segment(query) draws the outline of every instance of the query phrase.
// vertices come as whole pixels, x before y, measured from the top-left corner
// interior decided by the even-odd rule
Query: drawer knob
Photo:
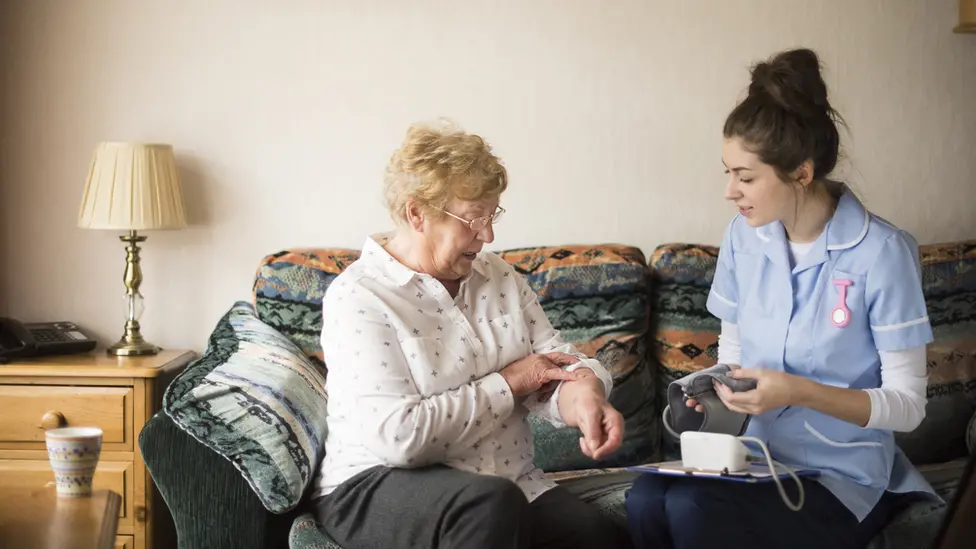
[[[45,430],[56,429],[66,425],[66,420],[62,413],[53,410],[43,414],[41,421],[41,427]]]

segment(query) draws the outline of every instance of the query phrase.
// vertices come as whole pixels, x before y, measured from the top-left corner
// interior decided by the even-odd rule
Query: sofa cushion
[[[327,534],[319,530],[315,517],[312,513],[308,512],[302,514],[295,519],[290,530],[288,541],[288,545],[289,549],[344,549],[336,542]]]
[[[928,500],[921,500],[910,504],[895,515],[883,529],[877,533],[865,549],[904,549],[927,548],[936,536],[945,518],[947,509],[945,503]]]
[[[553,480],[583,501],[596,507],[600,513],[606,516],[622,528],[627,528],[627,516],[625,504],[626,494],[636,479],[641,473],[632,471],[625,468],[604,468],[595,469],[558,472],[547,474],[547,478]]]
[[[321,455],[326,428],[325,378],[314,363],[291,340],[258,319],[250,303],[237,302],[218,322],[203,356],[189,365],[169,386],[164,394],[163,409],[182,430],[232,463],[247,481],[267,510],[274,513],[283,513],[297,506],[316,471]]]
[[[948,461],[966,454],[965,435],[968,421],[976,408],[976,240],[958,243],[925,245],[919,247],[923,289],[935,337],[927,352],[929,374],[927,416],[920,426],[912,433],[896,433],[896,441],[914,463],[919,464]],[[705,304],[717,261],[718,248],[691,244],[666,244],[657,248],[651,257],[653,306],[658,322],[654,343],[662,374],[658,384],[659,402],[666,402],[665,392],[671,380],[712,365],[717,361],[717,343],[721,322],[708,313]],[[676,443],[667,439],[663,445],[666,458],[676,457]]]
[[[968,453],[965,436],[969,421],[976,409],[976,240],[962,242],[920,246],[923,289],[935,340],[928,348],[927,357],[929,377],[927,396],[926,418],[913,433],[895,433],[898,444],[915,463],[935,463],[960,458]]]
[[[618,245],[578,246],[515,249],[497,252],[526,278],[554,326],[561,331],[564,338],[588,356],[597,358],[609,369],[616,383],[610,400],[625,417],[627,437],[621,448],[600,464],[606,466],[644,462],[656,458],[660,436],[654,401],[654,368],[647,367],[648,307],[648,272],[645,256],[636,248]],[[255,308],[262,321],[292,339],[310,357],[324,368],[320,343],[322,297],[334,278],[359,257],[360,251],[344,249],[296,249],[283,251],[266,257],[261,261],[254,285]],[[536,465],[546,470],[556,470],[592,467],[595,463],[580,452],[578,444],[579,431],[571,428],[557,429],[533,416],[530,420],[535,435]]]
[[[656,399],[659,404],[658,414],[662,413],[667,401],[667,388],[671,382],[690,373],[713,366],[717,361],[718,337],[720,330],[720,321],[706,310],[706,303],[718,256],[718,247],[690,244],[667,244],[658,247],[650,257],[652,308],[655,314],[653,349],[659,368]],[[680,459],[677,439],[662,433],[661,451],[664,459]]]
[[[628,528],[625,504],[627,493],[638,474],[624,469],[592,469],[547,475],[583,501],[596,507],[598,511],[623,528]],[[926,546],[934,538],[945,515],[945,503],[923,500],[911,504],[900,511],[872,540],[865,549],[913,549]],[[294,519],[289,538],[289,548],[294,549],[344,549],[318,528],[314,516],[310,513],[305,513]]]
[[[329,285],[336,276],[359,257],[360,251],[340,248],[332,249],[307,249],[303,248],[283,251],[267,256],[260,262],[253,287],[253,300],[258,317],[269,326],[288,337],[321,368],[324,368],[320,338],[322,326],[322,300]]]
[[[630,486],[637,474],[623,469],[590,469],[561,473],[548,474],[547,477],[557,482],[583,501],[596,507],[599,512],[612,520],[623,528],[627,528],[624,501],[626,491]],[[289,549],[343,549],[338,543],[318,528],[316,520],[312,513],[306,512],[297,517],[293,522],[289,538]]]
[[[655,369],[648,364],[649,296],[649,275],[644,254],[637,248],[619,245],[574,245],[558,247],[540,247],[504,250],[498,254],[523,275],[555,328],[582,353],[599,360],[610,372],[615,382],[609,400],[624,415],[626,437],[620,449],[600,462],[596,462],[580,453],[579,432],[576,428],[555,428],[549,423],[530,416],[535,441],[535,464],[545,471],[560,471],[598,466],[609,467],[647,462],[658,457],[660,436],[655,403]]]

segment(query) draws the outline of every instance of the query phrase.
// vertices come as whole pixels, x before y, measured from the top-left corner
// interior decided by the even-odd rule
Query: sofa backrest
[[[928,367],[929,375],[927,417],[912,433],[895,433],[898,444],[915,464],[941,462],[965,456],[967,424],[976,409],[976,240],[919,246],[923,289],[936,341],[928,347]],[[718,257],[718,247],[680,243],[662,245],[653,252],[650,259],[652,278],[652,308],[655,312],[654,348],[661,370],[658,386],[660,402],[665,402],[663,395],[670,381],[713,364],[717,361],[717,345],[721,322],[709,314],[705,305]],[[665,444],[666,456],[673,457],[673,445]]]
[[[976,240],[920,246],[923,290],[935,339],[928,347],[927,356],[929,378],[927,416],[921,426],[913,432],[896,434],[896,440],[908,455],[921,463],[935,463],[964,456],[967,449],[966,440],[967,425],[976,409]]]
[[[660,438],[655,385],[656,368],[648,363],[650,306],[649,301],[649,274],[645,256],[638,248],[607,244],[588,246],[541,247],[506,250],[497,253],[521,274],[536,293],[548,317],[564,338],[588,356],[597,358],[609,369],[616,382],[610,400],[625,417],[627,436],[622,448],[599,465],[610,466],[642,463],[657,458]],[[326,371],[319,339],[322,328],[322,298],[334,278],[359,257],[359,251],[347,249],[292,249],[267,256],[260,262],[253,288],[255,308],[261,320],[288,336]],[[578,433],[575,429],[555,429],[547,423],[533,421],[536,444],[536,464],[549,471],[594,467],[594,462],[579,452]]]
[[[588,355],[597,357],[613,371],[617,384],[611,398],[628,419],[627,444],[604,465],[631,463],[675,455],[662,449],[660,418],[668,382],[715,363],[720,322],[706,311],[705,304],[717,260],[718,247],[681,243],[660,245],[650,257],[648,269],[638,248],[612,245],[525,248],[500,252],[529,282],[556,328]],[[943,462],[966,454],[966,426],[976,409],[976,240],[920,246],[923,287],[936,340],[928,349],[929,380],[927,418],[915,432],[896,434],[899,445],[916,464]],[[260,318],[292,339],[324,369],[320,347],[321,301],[332,279],[360,256],[357,249],[293,249],[266,256],[260,263],[254,285],[254,303]],[[550,471],[592,466],[578,451],[573,430],[550,431],[547,425],[535,425],[539,463]]]

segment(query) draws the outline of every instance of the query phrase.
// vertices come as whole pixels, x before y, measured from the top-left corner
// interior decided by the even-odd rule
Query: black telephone
[[[81,330],[78,326],[71,322],[23,323],[13,319],[0,317],[0,364],[15,358],[80,353],[90,351],[96,347],[97,342]]]

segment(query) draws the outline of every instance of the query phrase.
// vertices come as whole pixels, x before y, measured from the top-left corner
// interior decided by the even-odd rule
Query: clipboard
[[[684,467],[680,460],[626,467],[629,470],[643,473],[682,477],[706,478],[736,482],[755,483],[772,482],[776,479],[783,480],[791,480],[791,477],[787,471],[777,467],[775,475],[771,473],[768,464],[763,461],[750,463],[749,469],[738,472],[711,470]],[[791,468],[794,474],[801,478],[815,478],[820,476],[820,471],[815,469]]]

